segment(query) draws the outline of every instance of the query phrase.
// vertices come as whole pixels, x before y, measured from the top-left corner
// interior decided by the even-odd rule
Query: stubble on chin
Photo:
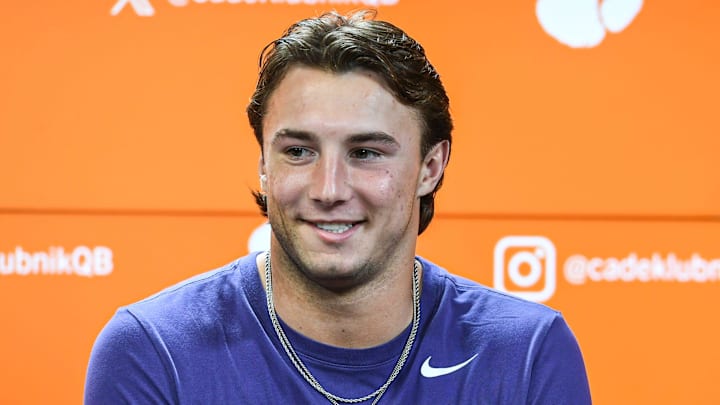
[[[273,233],[272,253],[274,268],[280,267],[279,271],[283,272],[285,277],[297,287],[313,292],[324,294],[330,293],[337,294],[346,294],[372,281],[379,274],[378,269],[366,262],[362,263],[349,264],[350,268],[336,264],[319,262],[323,259],[310,257],[312,254],[300,246],[301,241],[297,237],[293,237],[283,232]],[[342,259],[343,253],[338,251],[337,255]]]

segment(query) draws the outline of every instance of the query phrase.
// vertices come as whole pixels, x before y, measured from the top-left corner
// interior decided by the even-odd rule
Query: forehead
[[[365,132],[384,132],[407,142],[419,142],[421,131],[421,122],[415,109],[403,104],[389,91],[382,78],[375,73],[365,70],[357,70],[341,73],[328,72],[320,69],[303,66],[291,67],[269,98],[263,123],[264,143],[271,141],[274,134],[284,130],[300,130],[315,133],[319,135],[338,135]]]

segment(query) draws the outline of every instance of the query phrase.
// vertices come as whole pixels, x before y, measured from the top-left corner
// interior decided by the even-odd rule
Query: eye
[[[305,158],[312,156],[313,152],[306,148],[297,146],[293,146],[286,149],[285,153],[292,159],[297,160]]]
[[[364,148],[360,148],[351,152],[351,157],[362,160],[375,159],[381,157],[381,154],[373,150]]]

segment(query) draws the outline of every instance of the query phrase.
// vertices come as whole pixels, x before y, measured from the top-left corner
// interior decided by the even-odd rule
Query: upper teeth
[[[330,224],[326,223],[324,224],[317,224],[317,227],[325,231],[331,232],[334,233],[342,233],[350,229],[353,225],[351,224]]]

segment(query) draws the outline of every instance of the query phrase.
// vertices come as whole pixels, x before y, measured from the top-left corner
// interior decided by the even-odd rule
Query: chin
[[[368,267],[364,265],[351,264],[337,265],[328,265],[324,263],[311,263],[304,270],[305,275],[315,283],[329,289],[337,290],[338,289],[350,289],[367,281],[373,275]]]

